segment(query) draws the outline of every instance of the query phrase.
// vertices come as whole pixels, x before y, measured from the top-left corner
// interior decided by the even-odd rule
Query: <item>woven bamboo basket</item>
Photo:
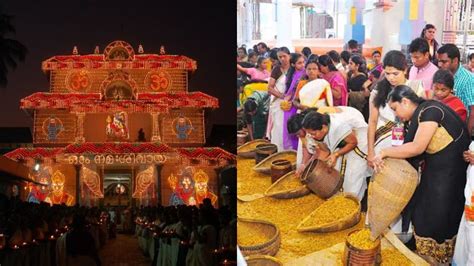
[[[271,174],[271,163],[276,160],[286,160],[290,161],[292,165],[292,169],[296,169],[296,151],[290,150],[286,151],[284,151],[273,154],[266,158],[256,165],[254,166],[253,170],[254,170],[261,173],[269,175]]]
[[[305,185],[301,183],[301,185],[291,189],[281,189],[281,184],[291,178],[297,179],[299,182],[299,180],[295,175],[295,171],[291,171],[280,178],[268,188],[265,192],[265,196],[280,199],[288,199],[301,197],[309,194],[310,190]]]
[[[389,226],[400,214],[412,196],[418,183],[418,173],[406,160],[400,159],[389,159],[384,159],[384,167],[380,172],[375,174],[369,185],[368,196],[368,217],[371,230],[371,238],[375,239],[385,231]]]
[[[242,157],[245,158],[254,158],[255,156],[255,150],[257,145],[262,144],[269,143],[269,141],[264,139],[255,139],[257,140],[250,141],[244,144],[237,148],[237,155]]]
[[[248,266],[281,266],[284,264],[277,259],[271,256],[265,255],[254,255],[243,258],[246,260]]]
[[[248,246],[244,246],[239,244],[241,251],[244,256],[259,255],[267,255],[274,256],[278,252],[280,245],[281,239],[280,232],[277,226],[272,223],[266,221],[254,219],[246,218],[240,218],[239,216],[238,221],[240,223],[248,223],[252,225],[257,230],[263,231],[266,236],[268,236],[268,240],[260,244],[256,245]]]
[[[302,232],[313,232],[322,233],[333,232],[343,230],[351,227],[355,225],[360,221],[361,207],[360,203],[357,197],[347,192],[342,192],[344,193],[334,195],[334,197],[342,194],[345,197],[357,203],[357,207],[355,211],[349,215],[341,219],[327,223],[315,226],[303,226],[307,221],[312,218],[313,214],[318,212],[319,207],[315,210],[309,215],[301,221],[297,227],[297,231]]]

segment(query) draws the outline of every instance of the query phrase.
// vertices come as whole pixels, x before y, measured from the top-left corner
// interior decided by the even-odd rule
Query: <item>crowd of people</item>
[[[371,53],[371,58],[364,57],[356,40],[352,40],[347,43],[345,51],[339,53],[333,50],[323,54],[313,54],[308,46],[297,52],[292,52],[286,47],[270,48],[264,43],[257,43],[249,53],[245,47],[239,47],[237,59],[238,115],[238,125],[247,129],[251,140],[265,138],[277,146],[278,151],[297,150],[297,175],[301,175],[306,166],[313,160],[321,160],[338,170],[343,178],[343,190],[357,195],[366,209],[367,185],[369,178],[382,169],[385,158],[406,159],[421,175],[420,181],[414,194],[400,216],[391,226],[392,232],[414,236],[403,239],[406,244],[430,262],[440,264],[453,262],[459,265],[474,265],[474,230],[471,225],[474,219],[469,182],[474,176],[467,175],[467,168],[474,158],[469,149],[474,126],[474,55],[470,54],[468,64],[462,65],[459,48],[453,44],[439,45],[435,39],[436,27],[427,23],[419,38],[414,39],[408,47],[409,56],[398,50],[384,51],[376,50]]]
[[[224,206],[217,209],[212,206],[210,199],[206,198],[203,203],[199,207],[183,205],[164,207],[160,206],[154,207],[146,207],[140,210],[136,219],[136,226],[135,233],[139,238],[140,246],[153,260],[153,265],[187,265],[194,266],[217,265],[225,261],[235,261],[236,233],[236,222],[235,209],[233,210],[228,206]],[[147,244],[147,240],[151,239],[155,239],[155,243]]]
[[[64,205],[51,205],[47,203],[34,203],[22,201],[17,197],[9,198],[0,193],[0,264],[6,265],[101,265],[98,250],[105,245],[108,237],[107,232],[107,213],[105,209],[81,207],[68,207]]]
[[[155,244],[151,255],[152,265],[189,265],[194,266],[217,265],[223,261],[235,261],[236,233],[236,221],[235,208],[231,208],[227,205],[217,209],[213,207],[210,200],[206,199],[199,207],[182,205],[165,207],[161,206],[138,207],[129,207],[123,210],[116,207],[93,207],[57,205],[52,205],[42,202],[38,204],[20,200],[19,197],[8,197],[0,193],[0,264],[8,265],[102,265],[99,255],[100,248],[104,247],[109,239],[116,238],[116,232],[132,234],[139,238],[147,235]],[[178,241],[176,252],[163,252],[167,243],[172,240]],[[143,253],[148,253],[149,249],[145,248]]]

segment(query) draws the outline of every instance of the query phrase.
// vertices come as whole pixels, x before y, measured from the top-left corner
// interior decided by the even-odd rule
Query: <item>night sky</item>
[[[72,49],[76,44],[80,54],[92,54],[97,44],[101,52],[111,41],[122,40],[131,44],[137,54],[139,44],[143,45],[145,53],[159,53],[160,45],[164,45],[167,53],[187,56],[197,61],[198,68],[190,77],[189,91],[202,91],[219,99],[221,108],[210,113],[208,124],[235,124],[235,58],[236,28],[236,2],[230,0],[210,1],[157,1],[131,0],[127,1],[93,0],[68,1],[62,0],[40,1],[36,0],[2,0],[0,3],[7,14],[14,16],[13,23],[17,33],[11,37],[23,43],[29,50],[25,62],[19,64],[16,70],[10,72],[8,76],[8,86],[4,89],[0,87],[0,127],[32,126],[32,120],[25,112],[19,109],[20,99],[38,91],[50,91],[46,75],[41,71],[41,62],[55,55],[72,55]]]

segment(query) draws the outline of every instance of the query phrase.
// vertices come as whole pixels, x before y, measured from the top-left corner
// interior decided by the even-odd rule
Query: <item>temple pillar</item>
[[[81,112],[82,113],[76,113],[77,118],[76,125],[76,129],[77,127],[75,141],[77,143],[83,143],[85,142],[84,133],[84,121],[85,113]]]
[[[252,1],[248,0],[240,0],[239,2],[242,19],[240,21],[241,24],[238,23],[237,25],[241,25],[241,43],[239,43],[239,46],[244,44],[249,48],[250,48],[252,43],[253,21],[253,12],[252,14],[253,5]]]
[[[276,17],[277,23],[277,28],[276,47],[280,47],[285,46],[291,50],[289,51],[294,51],[292,43],[292,26],[291,22],[292,18],[292,0],[277,0],[276,7],[277,13]]]
[[[155,165],[156,169],[157,185],[157,192],[156,190],[157,196],[157,200],[158,204],[162,205],[163,204],[162,199],[162,189],[161,174],[162,166],[164,165],[158,164]]]
[[[352,39],[357,41],[361,45],[365,43],[365,27],[363,24],[363,12],[365,8],[365,0],[353,0],[347,2],[348,8],[348,19],[344,29],[344,42],[346,43]]]
[[[80,181],[81,169],[82,165],[80,164],[74,164],[75,171],[76,191],[75,195],[76,199],[76,203],[77,205],[81,205],[80,198],[81,200],[81,186]]]
[[[153,112],[151,113],[152,117],[152,133],[151,142],[160,142],[161,140],[161,136],[159,128],[159,113],[155,112]]]

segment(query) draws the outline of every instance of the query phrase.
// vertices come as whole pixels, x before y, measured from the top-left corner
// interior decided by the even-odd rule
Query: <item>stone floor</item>
[[[106,244],[100,251],[100,258],[103,266],[151,266],[151,260],[143,255],[142,251],[138,248],[138,240],[132,235],[117,234],[117,238],[108,240]]]

